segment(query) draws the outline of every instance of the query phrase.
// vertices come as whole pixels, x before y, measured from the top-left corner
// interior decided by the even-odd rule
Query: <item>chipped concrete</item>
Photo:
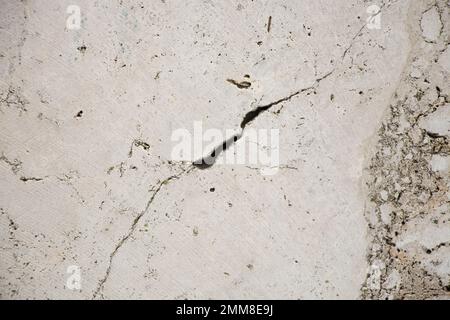
[[[440,14],[436,5],[433,5],[427,10],[422,14],[421,21],[422,34],[425,41],[432,42],[436,42],[439,37],[443,27],[442,23],[440,19]]]
[[[449,78],[449,6],[447,1],[390,0],[371,3],[362,0],[310,1],[87,1],[18,1],[0,0],[0,74],[0,240],[0,299],[48,298],[83,299],[144,298],[149,299],[254,298],[295,299],[449,299],[450,286]],[[207,160],[227,157],[232,146],[245,143],[245,135],[252,129],[279,129],[279,166],[275,175],[263,175],[259,164],[224,164]],[[180,128],[195,133],[194,121],[201,121],[204,129],[233,130],[233,135],[192,157],[200,163],[171,159],[173,131]],[[80,10],[80,28],[72,28],[77,21],[73,5]]]
[[[371,243],[368,258],[371,268],[362,291],[362,297],[370,299],[448,299],[450,290],[449,248],[450,230],[449,221],[450,185],[448,159],[450,152],[449,73],[444,54],[448,49],[450,37],[449,3],[443,1],[429,2],[409,7],[409,36],[412,43],[408,61],[404,68],[403,75],[390,102],[388,112],[378,132],[379,137],[375,148],[376,154],[369,162],[366,179],[369,194],[369,198],[366,214],[369,222]],[[420,29],[415,23],[419,18],[421,22]],[[380,196],[380,192],[384,192],[385,196]]]
[[[418,124],[420,128],[425,130],[429,135],[442,136],[450,136],[450,104],[446,104],[441,106],[435,111],[421,118]]]

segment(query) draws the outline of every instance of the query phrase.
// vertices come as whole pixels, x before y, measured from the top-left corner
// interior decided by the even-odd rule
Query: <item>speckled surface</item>
[[[350,299],[448,299],[450,290],[450,102],[449,1],[407,0],[376,2],[358,0],[314,1],[64,1],[0,1],[0,299],[8,299]],[[260,163],[216,163],[204,169],[173,157],[173,133],[181,129],[195,136],[196,122],[205,130],[217,130],[226,138],[229,131],[278,130],[278,166],[275,174],[262,174]],[[192,161],[205,155],[193,152]],[[218,158],[231,154],[227,149]]]

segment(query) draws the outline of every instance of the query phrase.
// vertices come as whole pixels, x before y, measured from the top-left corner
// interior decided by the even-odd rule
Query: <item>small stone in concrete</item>
[[[435,42],[439,36],[441,31],[442,25],[439,14],[436,7],[434,6],[428,10],[422,15],[421,26],[422,30],[422,34],[425,40],[429,42]]]
[[[425,129],[428,132],[436,135],[443,136],[450,136],[450,104],[447,104],[441,107],[440,107],[434,112],[422,119],[419,124],[421,128]]]
[[[447,173],[448,175],[450,168],[450,157],[436,154],[432,156],[431,163],[431,167],[433,171],[443,173]]]

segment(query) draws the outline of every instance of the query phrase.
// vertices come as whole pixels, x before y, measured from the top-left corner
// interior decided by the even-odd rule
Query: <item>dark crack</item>
[[[218,156],[233,144],[237,142],[242,137],[245,127],[255,119],[262,113],[281,103],[289,101],[293,98],[305,92],[316,88],[320,82],[334,73],[337,68],[337,64],[336,63],[332,70],[325,74],[321,77],[317,78],[311,86],[299,90],[289,95],[266,105],[260,106],[248,112],[244,117],[241,123],[241,133],[234,136],[224,141],[215,148],[206,156],[193,162],[194,166],[200,169],[206,169],[212,167]],[[352,38],[349,45],[347,46],[342,55],[340,63],[342,63],[348,53],[351,49],[357,37],[360,36],[367,24],[364,24]],[[381,13],[386,4],[382,3],[378,12],[372,15],[373,18]],[[227,81],[239,87],[243,84],[231,79],[227,79]],[[271,18],[270,16],[268,26],[268,31],[270,31],[269,26],[271,23]],[[246,84],[250,88],[251,83]]]
[[[267,26],[267,32],[270,33],[272,24],[272,16],[269,16]]]
[[[45,180],[43,179],[45,178],[29,177],[25,177],[23,176],[19,179],[24,182],[34,181],[36,182]]]
[[[335,69],[316,79],[312,85],[301,89],[285,97],[281,98],[266,105],[258,106],[254,109],[246,113],[241,122],[240,126],[241,132],[234,135],[232,137],[225,140],[211,151],[210,153],[202,158],[193,162],[194,166],[201,170],[209,168],[214,165],[215,161],[221,153],[225,151],[232,145],[238,141],[243,135],[245,128],[261,114],[266,111],[284,102],[288,102],[293,98],[303,93],[314,89],[318,86],[320,82],[328,77],[333,73]]]
[[[421,13],[421,15],[419,21],[419,26],[421,33],[422,39],[426,42],[432,44],[436,43],[436,41],[427,39],[424,36],[424,31],[422,25],[423,16],[428,12],[434,8],[435,8],[439,16],[439,22],[440,26],[438,38],[441,37],[444,30],[444,24],[443,22],[441,9],[439,7],[436,2],[431,5],[431,6]]]
[[[367,25],[367,23],[363,25],[362,25],[358,31],[353,37],[349,44],[344,51],[341,57],[342,60],[345,60],[344,59],[353,46],[354,42],[355,42],[356,38],[360,36]],[[381,14],[382,10],[385,6],[386,4],[384,3],[382,4],[381,5],[379,11],[371,16],[372,19],[380,14]]]
[[[133,221],[128,231],[121,239],[116,245],[109,257],[109,263],[104,276],[100,281],[96,289],[93,294],[93,299],[97,298],[98,294],[102,295],[102,291],[106,282],[110,275],[115,256],[121,248],[134,233],[139,222],[144,216],[148,211],[150,207],[157,195],[165,185],[174,180],[179,179],[182,175],[190,173],[195,167],[190,167],[183,170],[177,174],[171,176],[159,182],[151,191],[151,195],[144,209],[137,216]]]
[[[234,85],[240,89],[248,89],[251,85],[252,84],[248,81],[245,81],[239,82],[235,80],[231,79],[227,79],[227,83],[228,82]]]

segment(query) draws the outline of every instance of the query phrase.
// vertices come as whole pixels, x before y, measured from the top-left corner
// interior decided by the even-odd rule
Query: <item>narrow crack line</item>
[[[150,207],[157,195],[165,185],[167,185],[170,181],[179,179],[182,175],[190,173],[195,167],[191,166],[179,173],[171,176],[161,181],[152,189],[152,193],[145,207],[132,222],[131,226],[128,231],[121,239],[117,244],[112,252],[109,257],[109,263],[104,276],[100,281],[93,295],[92,299],[95,299],[100,293],[103,297],[102,291],[106,282],[109,277],[114,259],[117,253],[120,249],[134,233],[140,220],[141,220],[148,211]]]
[[[255,109],[248,112],[244,117],[240,125],[241,129],[244,130],[246,126],[250,123],[262,113],[275,106],[283,102],[289,101],[290,100],[294,97],[307,90],[311,89],[311,87],[309,87],[295,92],[291,94],[290,95],[268,104],[267,105],[259,106]]]
[[[355,39],[363,33],[361,32],[365,29],[366,25],[367,24],[364,24],[353,37],[349,45],[344,51],[341,57],[341,58],[343,61],[349,51],[353,46]]]
[[[301,89],[287,96],[265,105],[259,106],[252,110],[247,113],[244,117],[241,123],[240,127],[242,131],[255,119],[262,113],[284,102],[288,102],[293,98],[303,93],[314,89],[318,86],[320,82],[329,77],[335,70],[334,68],[322,76],[314,80],[313,84],[307,87]],[[241,134],[240,136],[242,136],[242,132]]]
[[[259,106],[252,110],[246,113],[241,122],[240,126],[241,132],[236,134],[224,141],[216,147],[208,154],[200,159],[193,162],[193,166],[199,169],[203,170],[209,168],[214,165],[215,161],[221,153],[225,151],[232,145],[238,141],[243,135],[245,128],[253,121],[262,113],[281,103],[290,101],[293,98],[303,93],[314,89],[318,86],[320,82],[330,76],[336,69],[332,69],[332,70],[320,77],[314,80],[313,84],[307,87],[301,89],[289,95],[284,97],[265,105]]]
[[[430,6],[423,11],[421,12],[419,20],[419,27],[422,34],[422,39],[427,43],[433,44],[437,42],[434,40],[430,40],[423,36],[424,32],[422,25],[423,18],[424,14],[425,14],[434,8],[435,8],[439,16],[440,28],[438,38],[441,37],[442,33],[444,29],[444,25],[442,17],[442,13],[437,1],[434,1]]]
[[[298,168],[293,166],[286,165],[282,165],[280,166],[276,166],[266,167],[266,168],[271,169],[275,169],[285,170],[283,169],[290,170],[298,170]],[[253,170],[261,170],[261,168],[257,167],[248,166],[244,166],[248,169]]]
[[[345,60],[344,59],[352,47],[357,37],[361,35],[363,30],[365,29],[368,23],[364,23],[358,31],[353,37],[350,42],[350,43],[344,51],[341,57],[341,60]],[[380,7],[380,9],[375,13],[371,15],[371,18],[374,18],[380,14],[381,14],[382,10],[385,6],[387,4],[383,3]]]
[[[203,170],[213,166],[218,156],[241,138],[243,134],[245,127],[255,119],[262,113],[281,103],[289,101],[293,98],[305,92],[316,88],[322,80],[327,78],[334,73],[338,66],[336,64],[331,71],[316,79],[312,85],[297,91],[289,95],[266,105],[258,106],[254,109],[246,113],[240,125],[241,132],[226,140],[225,140],[211,151],[207,156],[193,162],[193,165],[198,168]],[[367,23],[361,26],[361,27],[351,40],[350,43],[344,51],[341,57],[341,64],[352,47],[356,39],[362,32],[367,25]],[[385,6],[385,3],[383,3],[377,13],[373,13],[372,17],[375,17],[380,14]]]
[[[242,121],[240,126],[241,132],[236,134],[224,141],[216,147],[206,156],[200,159],[193,162],[193,165],[198,168],[203,170],[213,166],[218,156],[241,138],[246,127],[249,124],[255,119],[262,113],[279,104],[290,100],[301,93],[311,89],[315,86],[314,85],[295,92],[285,97],[263,106],[259,106],[252,110],[247,113],[244,117]]]
[[[25,183],[30,182],[36,182],[45,181],[48,179],[55,179],[61,182],[65,182],[67,183],[75,177],[69,175],[66,173],[64,173],[62,177],[57,175],[53,175],[39,176],[23,176],[25,175],[20,176],[19,180]],[[0,158],[0,160],[4,160],[2,159]]]
[[[225,151],[232,145],[238,141],[242,136],[242,132],[232,136],[232,137],[224,141],[216,147],[206,156],[200,159],[193,162],[193,166],[199,169],[203,170],[213,166],[217,158],[221,153]]]
[[[1,161],[9,165],[12,171],[15,175],[22,171],[22,165],[23,163],[18,159],[11,160],[2,153],[0,157],[0,161]],[[62,179],[57,176],[52,176],[48,175],[39,177],[33,176],[29,177],[24,175],[21,175],[19,179],[21,181],[25,183],[28,182],[37,182],[54,177],[61,181],[63,181],[63,179]]]
[[[24,182],[34,181],[36,182],[43,181],[46,177],[47,179],[47,176],[42,178],[36,177],[27,177],[23,176],[19,178],[21,179],[20,180]]]

